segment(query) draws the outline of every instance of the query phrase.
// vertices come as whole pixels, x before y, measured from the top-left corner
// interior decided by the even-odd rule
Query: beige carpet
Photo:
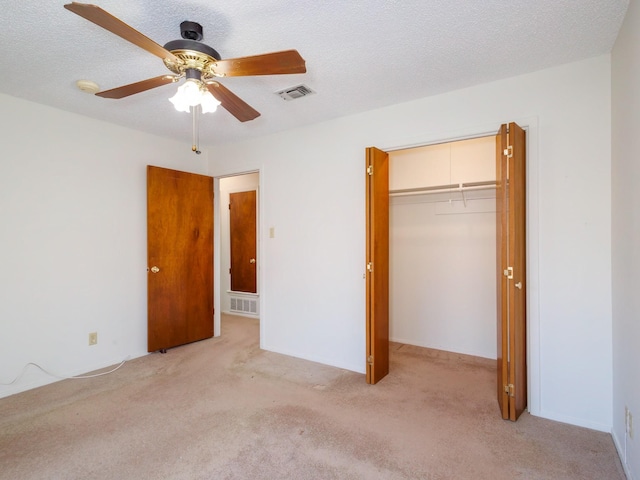
[[[338,479],[625,479],[610,435],[524,415],[515,423],[501,421],[495,399],[495,368],[491,362],[474,361],[403,345],[393,345],[391,374],[376,386],[367,386],[362,375],[258,350],[258,320],[225,316],[222,336],[130,361],[114,374],[87,380],[67,380],[0,400],[0,479]]]

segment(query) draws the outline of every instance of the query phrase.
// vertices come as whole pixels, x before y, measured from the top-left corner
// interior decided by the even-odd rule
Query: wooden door
[[[388,374],[389,370],[389,161],[387,153],[372,147],[366,149],[366,270],[366,327],[367,383],[374,384]]]
[[[256,236],[256,190],[230,194],[230,261],[231,291],[257,293],[257,289]]]
[[[161,350],[207,338],[213,337],[213,179],[206,176],[149,166],[147,170],[148,276],[148,352]]]
[[[514,123],[502,125],[496,137],[496,164],[497,186],[496,205],[497,219],[497,337],[498,341],[497,396],[503,418],[515,421],[526,408],[527,395],[526,344],[526,185],[525,131]]]

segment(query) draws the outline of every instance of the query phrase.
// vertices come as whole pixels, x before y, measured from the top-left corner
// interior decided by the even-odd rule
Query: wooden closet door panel
[[[509,280],[509,324],[510,358],[509,381],[515,387],[510,399],[509,418],[515,421],[525,410],[527,403],[526,335],[526,164],[525,131],[515,123],[509,123],[509,140],[512,152],[509,158],[509,263],[513,268],[513,278]]]
[[[508,340],[508,301],[507,278],[504,272],[508,265],[508,239],[507,166],[507,158],[504,152],[507,148],[507,124],[501,126],[496,138],[496,242],[497,318],[497,397],[501,413],[503,419],[509,419],[508,366],[509,349]]]
[[[515,123],[502,125],[496,137],[497,192],[496,196],[497,218],[497,339],[498,345],[497,392],[502,418],[515,421],[527,407],[526,327],[526,138],[524,130]]]
[[[389,161],[387,153],[373,147],[366,150],[366,226],[367,233],[366,246],[367,277],[366,286],[366,331],[367,383],[374,384],[388,374],[389,370]]]

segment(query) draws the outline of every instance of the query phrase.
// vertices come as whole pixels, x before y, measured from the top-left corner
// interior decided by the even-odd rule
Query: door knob
[[[249,261],[250,264],[254,264],[256,263],[256,259],[255,258],[251,258]]]
[[[158,273],[160,270],[157,266],[154,266],[151,268],[151,272],[154,273]]]
[[[519,289],[522,289],[522,284],[523,283],[519,282],[514,285],[514,286]]]

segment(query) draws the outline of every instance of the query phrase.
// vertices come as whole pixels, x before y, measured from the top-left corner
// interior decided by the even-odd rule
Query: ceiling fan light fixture
[[[173,104],[177,111],[190,112],[190,107],[195,106],[201,103],[202,98],[201,81],[194,79],[187,79],[177,90],[176,94],[169,99]]]
[[[200,105],[203,113],[215,112],[220,102],[214,98],[212,94],[208,90],[201,80],[193,78],[188,78],[177,90],[176,94],[169,99],[173,104],[177,111],[189,113],[190,107],[194,107]]]
[[[172,97],[168,99],[173,103],[173,104],[176,110],[180,112],[190,113],[190,106],[184,102],[183,102],[181,97],[178,92]]]
[[[217,108],[221,103],[207,90],[203,92],[201,103],[201,109],[202,113],[211,113],[215,112]]]

